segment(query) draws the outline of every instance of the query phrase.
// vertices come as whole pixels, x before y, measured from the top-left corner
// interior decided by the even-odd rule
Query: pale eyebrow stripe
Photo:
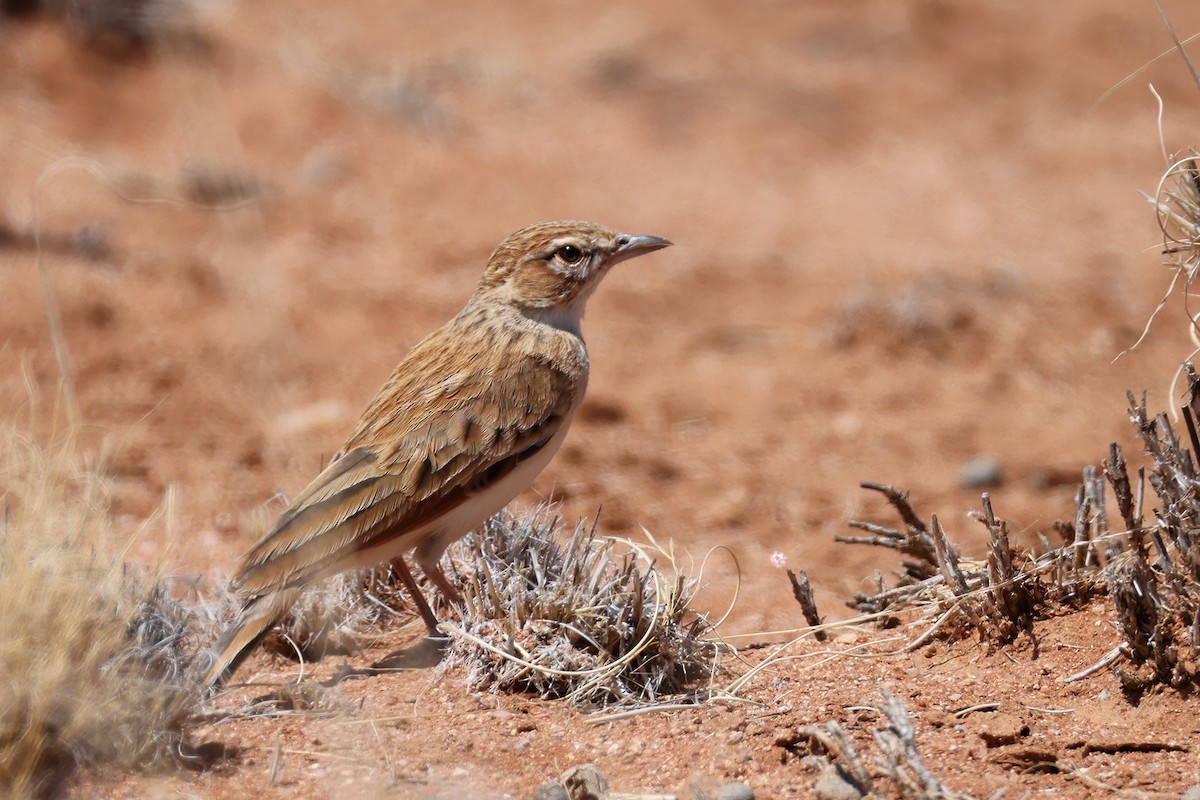
[[[587,249],[585,243],[578,238],[573,236],[565,236],[554,240],[550,243],[547,250],[540,257],[545,258],[549,258],[561,248],[567,245],[573,245],[586,253]]]

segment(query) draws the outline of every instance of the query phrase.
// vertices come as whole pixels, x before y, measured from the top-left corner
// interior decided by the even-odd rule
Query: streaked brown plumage
[[[437,564],[446,547],[505,506],[536,477],[558,448],[586,390],[589,363],[579,326],[587,300],[612,264],[670,245],[664,238],[621,234],[594,223],[563,221],[536,224],[512,234],[493,252],[477,289],[460,313],[410,351],[366,410],[338,456],[291,504],[264,538],[244,556],[229,586],[243,601],[242,610],[215,647],[207,682],[213,686],[225,681],[256,642],[288,611],[304,585],[344,570],[393,559],[432,635],[437,621],[409,575],[401,555],[412,547],[416,560],[445,595],[457,599]]]

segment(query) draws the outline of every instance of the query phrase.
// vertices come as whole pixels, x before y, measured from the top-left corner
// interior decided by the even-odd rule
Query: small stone
[[[814,787],[814,796],[819,800],[861,800],[866,796],[864,791],[841,769],[833,764],[826,764],[822,769]]]
[[[327,689],[320,684],[310,681],[304,681],[297,683],[287,683],[280,687],[272,696],[277,708],[283,710],[308,711],[324,710],[335,705]]]
[[[538,787],[533,796],[533,800],[570,800],[569,795],[563,785],[555,781],[551,781],[545,783]]]
[[[1197,785],[1185,790],[1181,796],[1181,800],[1200,800],[1200,785]]]
[[[940,709],[928,709],[922,716],[922,721],[927,725],[933,728],[941,728],[952,724],[953,720],[949,713]]]
[[[1026,721],[1017,715],[1005,712],[998,712],[993,714],[979,715],[978,720],[972,720],[971,726],[975,732],[984,742],[988,748],[1014,744],[1024,737],[1030,735],[1030,729]]]
[[[978,457],[968,461],[961,467],[959,479],[961,487],[965,489],[985,489],[998,487],[1003,483],[1002,466],[998,460],[990,457]]]
[[[722,786],[719,790],[717,796],[717,800],[755,800],[755,795],[751,787],[743,782],[731,782]]]
[[[604,800],[608,794],[609,788],[606,780],[600,771],[592,764],[584,764],[569,769],[563,773],[560,779],[565,788],[570,800]]]
[[[699,772],[692,772],[684,784],[675,793],[676,800],[714,800],[718,790],[718,784],[714,778]]]

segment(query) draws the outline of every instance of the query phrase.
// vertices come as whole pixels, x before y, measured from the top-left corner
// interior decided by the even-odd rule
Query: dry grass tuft
[[[1188,284],[1195,279],[1200,268],[1200,167],[1197,163],[1198,153],[1192,151],[1180,157],[1176,157],[1163,175],[1154,202],[1157,210],[1159,224],[1164,237],[1164,252],[1171,260],[1171,265],[1185,273]]]
[[[565,697],[584,704],[644,704],[683,694],[702,695],[718,669],[719,644],[705,636],[713,630],[708,621],[687,608],[697,589],[697,581],[680,574],[665,576],[645,553],[610,539],[600,539],[581,521],[565,541],[556,540],[557,518],[546,507],[519,519],[504,513],[490,519],[483,533],[471,535],[456,548],[456,562],[467,574],[461,579],[466,608],[460,626],[445,624],[453,639],[442,668],[462,667],[472,688],[535,692],[544,697]]]
[[[86,763],[108,763],[129,768],[154,764],[177,752],[197,686],[187,671],[183,645],[195,616],[170,597],[159,581],[109,557],[113,533],[107,522],[105,485],[94,472],[83,471],[70,445],[48,450],[10,429],[0,432],[0,508],[0,676],[0,794],[17,797],[51,795],[73,767]]]
[[[264,639],[263,646],[267,651],[291,660],[314,661],[329,655],[350,654],[360,651],[362,636],[386,629],[391,622],[407,623],[413,618],[413,614],[402,612],[408,602],[390,568],[385,565],[374,569],[353,570],[307,588],[290,612]]]
[[[1146,336],[1157,315],[1166,305],[1182,281],[1182,301],[1188,318],[1190,339],[1195,347],[1200,349],[1200,313],[1190,308],[1191,288],[1200,272],[1200,161],[1200,154],[1193,149],[1185,153],[1168,156],[1164,153],[1169,165],[1161,177],[1154,196],[1146,198],[1155,206],[1157,219],[1163,238],[1163,253],[1166,257],[1166,265],[1174,274],[1163,297],[1147,322],[1139,339],[1130,349],[1136,348]]]

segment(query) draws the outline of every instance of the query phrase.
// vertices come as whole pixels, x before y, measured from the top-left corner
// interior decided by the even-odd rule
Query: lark
[[[586,303],[610,268],[618,263],[671,245],[657,236],[623,234],[590,222],[556,221],[536,224],[513,233],[492,254],[475,292],[455,317],[414,347],[371,402],[336,458],[293,500],[264,538],[246,552],[229,585],[242,602],[241,611],[215,646],[206,681],[211,687],[225,683],[248,653],[289,610],[305,586],[351,568],[375,566],[391,560],[432,636],[439,634],[437,618],[413,580],[403,557],[408,551],[443,595],[454,603],[460,599],[438,564],[449,544],[482,524],[530,485],[560,447],[584,396],[590,365],[581,329]]]

